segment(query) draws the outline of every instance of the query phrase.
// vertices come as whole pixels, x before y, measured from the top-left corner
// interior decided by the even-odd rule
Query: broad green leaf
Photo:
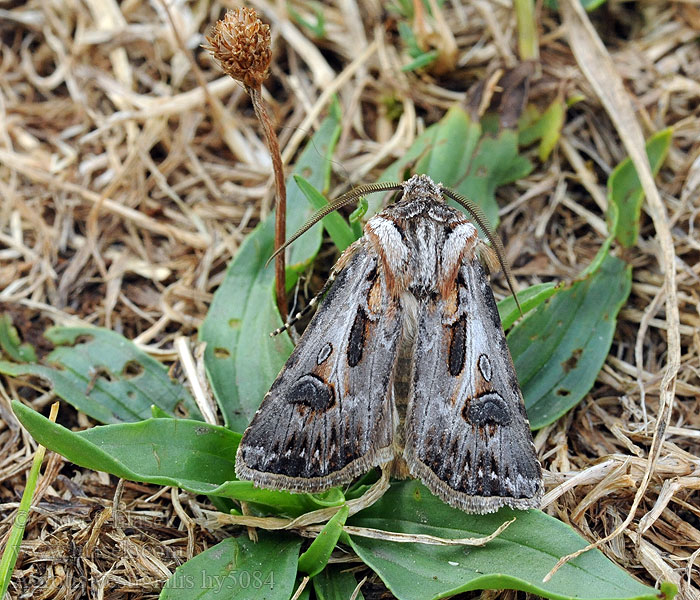
[[[516,180],[528,174],[532,168],[530,161],[518,154],[517,135],[515,131],[506,129],[495,135],[484,133],[481,123],[472,121],[468,114],[459,106],[453,106],[441,120],[427,129],[414,143],[404,156],[384,171],[378,181],[402,181],[408,168],[414,173],[427,174],[435,180],[468,198],[480,206],[493,226],[498,225],[498,207],[495,197],[497,187]],[[370,202],[370,214],[375,214],[382,198]]]
[[[560,99],[555,99],[541,115],[535,107],[529,107],[523,114],[519,122],[518,144],[525,146],[539,140],[538,155],[542,162],[546,161],[559,139],[563,125],[566,108],[564,102]]]
[[[352,595],[357,585],[357,581],[355,577],[352,573],[347,571],[348,566],[344,565],[327,565],[325,569],[312,579],[314,590],[318,600],[348,600]],[[357,600],[365,600],[361,592],[357,596]]]
[[[478,589],[517,589],[553,599],[602,600],[632,599],[657,600],[657,591],[640,583],[597,550],[587,552],[561,567],[548,583],[542,583],[543,578],[562,556],[584,547],[587,543],[567,525],[539,511],[514,511],[506,508],[489,515],[472,515],[450,507],[434,496],[418,481],[392,482],[391,487],[378,502],[349,519],[349,525],[399,532],[431,535],[444,538],[481,537],[490,534],[507,519],[517,518],[497,539],[482,547],[454,546],[438,546],[416,543],[403,543],[349,536],[351,546],[361,559],[378,574],[393,594],[400,600],[427,600]]]
[[[30,344],[21,342],[17,331],[13,325],[11,315],[7,313],[0,315],[0,348],[13,360],[19,362],[36,362],[37,358],[35,350]]]
[[[609,351],[615,329],[617,315],[626,300],[631,288],[631,268],[618,258],[608,255],[602,262],[598,270],[547,300],[512,329],[508,336],[508,342],[524,398],[532,429],[538,429],[552,422],[578,403],[592,387]]]
[[[538,306],[548,298],[557,293],[564,286],[549,282],[537,284],[517,293],[518,300],[524,315]],[[509,296],[498,302],[497,306],[503,329],[506,330],[521,316],[513,296]]]
[[[343,530],[344,525],[349,513],[349,509],[346,504],[330,519],[308,549],[299,557],[298,568],[300,572],[308,574],[311,577],[318,575],[326,566],[333,550]]]
[[[337,212],[333,212],[322,219],[322,223],[328,232],[331,238],[338,250],[342,251],[357,239],[352,229],[341,215]],[[294,181],[304,194],[306,198],[313,206],[316,211],[323,209],[328,203],[325,197],[314,187],[302,177],[298,175],[294,175]]]
[[[241,433],[245,428],[294,347],[286,332],[273,338],[268,335],[282,324],[274,297],[274,264],[264,265],[273,253],[274,243],[274,215],[270,215],[263,223],[259,224],[245,240],[229,265],[225,278],[214,295],[208,314],[200,329],[200,339],[207,342],[204,358],[211,385],[227,426]],[[335,108],[310,141],[297,162],[295,173],[301,175],[318,189],[326,189],[329,176],[332,152],[340,130],[340,116]],[[316,254],[321,244],[321,225],[317,224],[289,248],[288,284],[296,279],[295,270],[303,269]],[[315,211],[302,192],[290,179],[287,202],[287,230],[289,234],[297,230]]]
[[[171,416],[180,403],[185,407],[190,417],[200,419],[201,415],[186,388],[169,377],[166,367],[119,334],[103,328],[77,327],[52,327],[43,334],[57,347],[45,358],[45,364],[32,363],[22,364],[0,361],[0,372],[13,376],[33,375],[48,380],[59,397],[96,420],[105,423],[131,422],[149,418],[153,403]]]
[[[294,591],[296,572],[296,562],[301,542],[300,538],[281,533],[271,534],[259,531],[257,542],[251,541],[246,534],[228,538],[199,554],[176,569],[161,591],[160,600],[249,600],[253,598],[260,600],[289,600]]]
[[[610,229],[619,243],[628,248],[636,245],[639,232],[639,224],[644,193],[632,160],[627,158],[614,169],[608,180],[608,195],[611,205],[609,220],[612,224]],[[657,174],[667,155],[670,145],[673,132],[672,128],[667,128],[653,135],[646,143],[647,156],[653,173]]]
[[[19,420],[39,443],[63,456],[79,466],[109,473],[133,481],[180,487],[190,492],[253,502],[280,514],[295,516],[315,509],[342,504],[345,500],[335,489],[323,495],[294,494],[257,488],[250,482],[236,481],[234,467],[235,455],[241,435],[226,428],[186,419],[149,419],[136,423],[100,426],[77,433],[50,421],[42,415],[14,400],[12,407]]]

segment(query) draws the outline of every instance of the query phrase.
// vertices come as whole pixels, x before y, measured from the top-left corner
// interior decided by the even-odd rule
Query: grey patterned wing
[[[406,418],[406,439],[404,457],[411,473],[447,503],[468,512],[483,513],[493,512],[504,505],[519,509],[538,507],[542,493],[542,476],[520,391],[492,292],[483,269],[477,258],[464,260],[460,268],[456,284],[446,297],[419,303],[413,370],[412,387]]]
[[[376,255],[360,242],[339,274],[289,359],[263,401],[241,441],[236,460],[236,474],[240,479],[251,480],[260,486],[300,492],[315,492],[348,482],[358,475],[393,458],[394,417],[392,376],[401,328],[402,313],[398,304],[390,300]]]

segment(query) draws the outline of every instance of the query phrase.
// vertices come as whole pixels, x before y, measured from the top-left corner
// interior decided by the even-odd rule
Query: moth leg
[[[359,240],[352,244],[343,252],[338,260],[331,270],[327,281],[319,291],[302,310],[291,316],[283,326],[270,333],[270,338],[282,333],[288,329],[311,311],[330,288],[339,273],[344,267],[352,254],[358,247]]]
[[[329,275],[328,279],[321,289],[302,310],[291,316],[283,326],[270,333],[270,337],[273,337],[287,330],[311,311],[322,297],[328,290],[338,275],[339,270],[334,266]]]

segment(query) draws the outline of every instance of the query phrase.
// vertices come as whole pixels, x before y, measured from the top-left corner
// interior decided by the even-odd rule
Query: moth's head
[[[420,175],[416,174],[400,185],[403,191],[403,200],[416,199],[420,198],[425,199],[429,198],[436,201],[443,202],[442,188],[442,184],[437,184],[427,175],[422,174]]]

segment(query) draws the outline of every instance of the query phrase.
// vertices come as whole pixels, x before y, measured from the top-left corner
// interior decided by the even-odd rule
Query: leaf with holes
[[[191,418],[201,419],[201,415],[186,388],[170,378],[165,367],[121,335],[107,329],[83,327],[52,327],[43,334],[57,347],[46,357],[44,364],[31,363],[27,364],[0,361],[0,372],[16,377],[31,375],[39,377],[50,382],[56,395],[96,420],[103,423],[131,422],[149,418],[151,414],[151,405],[155,405],[172,416],[178,407],[184,408]]]
[[[225,278],[214,295],[211,306],[199,332],[200,339],[207,342],[204,358],[211,385],[227,426],[241,432],[245,429],[267,391],[293,349],[293,344],[286,333],[271,338],[269,334],[282,324],[274,297],[274,264],[265,265],[274,250],[274,215],[270,215],[264,222],[260,223],[241,245],[227,270]],[[330,161],[335,143],[340,131],[340,115],[336,107],[321,125],[298,160],[295,173],[301,175],[316,189],[325,189],[330,172]],[[291,246],[289,252],[287,284],[291,285],[296,281],[297,270],[305,268],[319,250],[321,241],[321,224],[317,224]],[[315,211],[298,186],[289,184],[287,202],[287,231],[296,231]]]
[[[609,351],[615,330],[617,314],[626,301],[631,288],[631,268],[623,261],[611,255],[607,255],[596,270],[546,301],[513,328],[507,338],[532,428],[540,428],[552,422],[578,403],[592,387]]]

